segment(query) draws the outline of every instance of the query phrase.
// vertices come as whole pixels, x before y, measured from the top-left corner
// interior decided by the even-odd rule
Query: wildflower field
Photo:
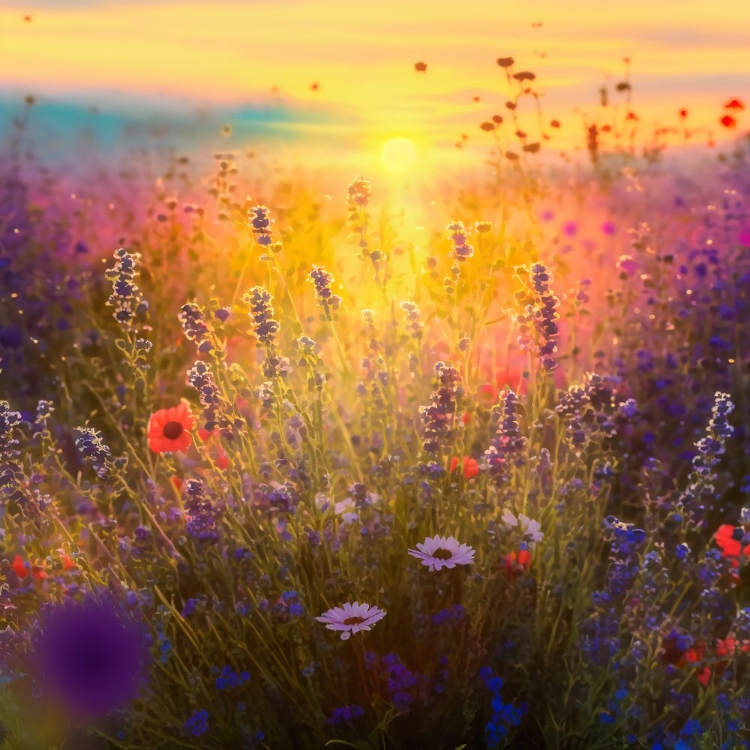
[[[239,147],[196,155],[170,151],[157,168],[136,158],[125,168],[67,174],[32,154],[25,139],[36,102],[29,96],[0,152],[0,740],[3,748],[76,750],[322,748],[445,750],[508,748],[731,750],[750,747],[750,141],[742,132],[743,101],[718,102],[715,129],[737,136],[716,146],[696,131],[693,162],[668,156],[688,135],[688,111],[675,114],[676,126],[647,132],[629,106],[585,124],[581,148],[555,166],[539,160],[559,123],[540,112],[519,117],[517,102],[535,97],[535,75],[503,56],[496,65],[512,93],[474,127],[488,154],[471,173],[444,173],[405,196],[382,176],[299,173]],[[431,75],[427,63],[418,62],[411,75]]]

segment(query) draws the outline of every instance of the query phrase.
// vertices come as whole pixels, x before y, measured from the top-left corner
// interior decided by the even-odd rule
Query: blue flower
[[[208,721],[209,715],[208,710],[202,709],[195,712],[183,723],[183,727],[187,733],[196,738],[201,736],[209,731],[209,725]]]

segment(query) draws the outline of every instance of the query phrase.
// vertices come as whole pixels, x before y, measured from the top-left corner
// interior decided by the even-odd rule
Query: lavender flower
[[[195,388],[199,393],[200,402],[204,408],[203,416],[206,422],[205,429],[212,431],[216,426],[229,427],[229,421],[224,415],[226,401],[214,380],[213,374],[208,364],[200,360],[195,362],[193,366],[187,373],[187,382]]]
[[[103,479],[107,479],[110,475],[112,468],[110,461],[111,455],[111,450],[106,444],[100,431],[93,428],[85,427],[87,428],[76,428],[78,435],[75,441],[76,446],[84,457],[90,460],[99,478]]]
[[[432,393],[431,402],[428,406],[419,407],[424,429],[423,447],[424,453],[437,453],[446,445],[453,432],[455,415],[458,407],[458,400],[463,393],[460,374],[453,366],[440,361],[435,366],[438,383],[438,388]]]
[[[519,421],[518,412],[522,402],[512,390],[508,389],[500,393],[496,409],[499,418],[497,430],[489,448],[483,453],[490,468],[490,474],[496,483],[504,483],[510,478],[512,466],[523,463],[526,446],[526,438],[522,436]]]
[[[198,352],[203,353],[211,352],[214,348],[212,341],[212,329],[206,321],[204,312],[201,307],[194,303],[187,303],[182,306],[181,311],[178,317],[182,325],[185,335],[187,339],[196,343]]]
[[[371,195],[371,186],[369,182],[361,176],[356,176],[352,182],[348,185],[346,199],[347,205],[351,208],[363,207],[367,206]]]
[[[144,313],[148,306],[135,282],[137,274],[136,265],[141,256],[137,253],[130,253],[122,247],[114,252],[115,266],[105,272],[105,277],[112,282],[113,291],[107,301],[107,305],[115,308],[114,317],[126,330],[132,330],[136,315]]]
[[[693,469],[688,478],[688,485],[679,498],[677,504],[678,510],[686,512],[691,522],[702,528],[706,523],[706,516],[713,506],[716,491],[714,484],[717,478],[715,468],[720,461],[719,457],[725,452],[725,440],[733,435],[734,429],[729,423],[727,417],[735,409],[728,393],[717,392],[715,396],[712,416],[706,429],[707,435],[695,443],[698,453],[692,460]]]
[[[467,233],[463,223],[460,220],[449,224],[446,229],[453,243],[452,257],[458,262],[464,263],[474,255],[474,248],[466,242]]]
[[[250,309],[251,324],[254,332],[260,343],[271,348],[275,342],[275,337],[280,327],[278,321],[273,319],[274,309],[272,305],[273,297],[264,287],[256,286],[243,296],[243,301]]]
[[[187,524],[186,529],[188,534],[200,542],[210,544],[218,541],[219,535],[216,524],[217,512],[213,506],[204,485],[198,480],[190,479],[185,482],[186,497],[185,502],[186,518]]]
[[[529,280],[525,291],[516,296],[523,305],[523,312],[515,316],[519,327],[518,342],[522,349],[533,351],[540,357],[543,366],[548,372],[553,370],[558,366],[552,355],[557,352],[557,340],[559,333],[558,321],[559,317],[558,309],[559,299],[551,292],[552,274],[543,263],[536,263],[528,269]]]
[[[326,318],[330,320],[332,318],[332,314],[337,312],[342,301],[340,296],[333,294],[331,289],[334,279],[333,275],[327,272],[320,266],[314,265],[308,277],[308,281],[314,285],[316,294],[317,304],[324,308]]]
[[[259,205],[250,209],[248,219],[248,225],[256,236],[256,242],[263,247],[268,247],[271,243],[271,226],[274,222],[270,219],[268,207]]]

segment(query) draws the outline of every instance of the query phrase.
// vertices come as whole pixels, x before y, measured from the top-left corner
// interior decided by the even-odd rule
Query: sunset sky
[[[709,3],[704,0],[631,0],[626,4],[588,0],[547,0],[526,3],[474,0],[455,3],[394,0],[248,0],[180,3],[161,0],[3,0],[0,15],[0,116],[25,94],[37,95],[49,118],[65,128],[85,119],[91,106],[117,121],[152,114],[178,119],[185,112],[225,113],[236,128],[260,123],[258,132],[293,138],[321,138],[376,149],[386,138],[406,136],[421,146],[452,145],[465,131],[471,143],[492,142],[477,126],[497,112],[505,115],[506,79],[494,60],[502,56],[514,56],[517,70],[535,71],[546,122],[555,117],[563,123],[554,141],[562,147],[581,142],[582,120],[576,106],[592,120],[598,110],[598,87],[622,80],[625,56],[632,58],[633,108],[647,127],[655,120],[674,126],[679,108],[689,109],[689,125],[710,127],[718,138],[733,135],[719,125],[723,103],[731,97],[750,98],[750,3],[738,0]],[[532,100],[520,109],[531,128]],[[427,73],[414,72],[416,61],[427,62]],[[612,103],[623,98],[611,93]]]

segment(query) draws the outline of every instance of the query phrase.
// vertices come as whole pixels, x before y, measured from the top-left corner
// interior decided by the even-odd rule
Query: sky
[[[211,2],[158,0],[0,0],[0,118],[27,94],[33,94],[62,140],[78,120],[105,132],[157,118],[166,123],[204,122],[214,128],[227,119],[239,133],[311,142],[318,140],[375,149],[391,137],[409,137],[420,146],[449,148],[465,133],[467,145],[493,142],[478,126],[498,113],[506,118],[507,82],[495,59],[512,55],[516,70],[534,71],[546,129],[559,148],[582,142],[583,120],[605,122],[616,104],[624,117],[624,96],[611,90],[625,75],[624,57],[631,58],[632,107],[644,128],[655,122],[676,126],[680,108],[689,110],[685,124],[713,130],[716,138],[734,135],[718,123],[724,102],[734,97],[750,99],[750,4],[741,0],[665,0],[630,0],[627,4],[589,0],[533,0],[523,3],[495,0],[432,1],[418,0],[217,0]],[[536,113],[528,96],[517,112],[524,129],[536,140]],[[598,107],[600,86],[610,86],[608,110]],[[91,106],[110,118],[104,125],[92,123]],[[546,125],[554,117],[562,126],[552,133]],[[428,64],[424,74],[414,71],[416,61]]]

